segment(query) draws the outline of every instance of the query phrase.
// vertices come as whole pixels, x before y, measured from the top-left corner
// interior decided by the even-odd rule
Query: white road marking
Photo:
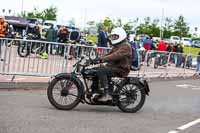
[[[198,119],[196,120],[182,126],[176,129],[180,130],[184,130],[197,124],[200,123],[200,119]]]
[[[200,123],[200,119],[196,119],[198,120],[195,120],[180,127],[176,128],[176,130],[168,132],[169,133],[177,133],[181,131],[185,130],[199,123]]]
[[[176,87],[185,88],[183,89],[191,88],[193,90],[200,90],[200,87],[198,86],[190,85],[186,84],[182,84],[180,85],[176,85]]]
[[[192,88],[192,90],[200,90],[200,88]]]
[[[185,88],[189,88],[190,87],[195,88],[196,86],[186,84],[182,84],[180,85],[176,85],[176,87]]]

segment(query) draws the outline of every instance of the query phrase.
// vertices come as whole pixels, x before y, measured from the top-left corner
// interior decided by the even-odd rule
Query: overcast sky
[[[138,17],[141,19],[149,15],[152,18],[161,18],[162,14],[162,8],[164,8],[164,16],[175,18],[181,14],[184,15],[189,25],[194,26],[200,26],[200,21],[199,12],[200,0],[3,0],[5,1],[0,4],[0,10],[5,9],[10,9],[16,12],[20,12],[22,8],[22,1],[23,1],[23,9],[29,11],[36,7],[41,10],[50,6],[51,5],[58,6],[58,21],[63,22],[72,18],[75,18],[77,25],[83,25],[86,15],[86,21],[93,20],[97,21],[103,19],[107,16],[114,18],[121,18],[125,21]]]

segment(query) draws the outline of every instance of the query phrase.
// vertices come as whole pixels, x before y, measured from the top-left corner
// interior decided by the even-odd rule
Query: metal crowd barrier
[[[103,48],[92,46],[88,46],[76,44],[66,44],[62,43],[41,41],[31,40],[15,39],[1,38],[0,41],[0,74],[13,75],[34,76],[49,77],[57,74],[63,72],[69,72],[73,69],[72,67],[76,60],[77,59],[83,56],[90,56],[91,58],[95,58],[99,56],[103,56],[111,50],[111,48]],[[140,76],[145,77],[150,79],[155,77],[159,78],[161,77],[165,78],[176,77],[185,77],[189,74],[191,75],[195,73],[196,66],[190,65],[192,60],[196,60],[196,57],[192,55],[188,55],[180,53],[169,52],[151,51],[146,52],[141,50],[137,50],[138,56],[138,61],[137,59],[139,69],[130,73],[130,76]],[[44,52],[48,52],[48,59],[44,59],[40,58],[40,53]],[[18,51],[28,50],[29,54],[20,55]],[[161,64],[157,64],[161,62]]]
[[[34,76],[49,76],[62,72],[66,72],[67,70],[67,66],[68,60],[67,60],[71,46],[65,44],[53,42],[49,42],[30,40],[17,39],[13,39],[1,38],[0,41],[0,59],[1,57],[0,66],[0,73],[2,74],[13,75]],[[50,52],[50,47],[53,49],[52,54],[48,54],[48,59],[42,59],[40,58],[40,54],[47,51]],[[19,53],[20,49],[22,54],[21,56]],[[24,53],[28,53],[27,55]]]
[[[149,73],[152,75],[147,77],[162,77],[166,79],[166,78],[181,77],[185,78],[185,77],[194,75],[195,73],[194,68],[197,66],[192,66],[192,62],[191,58],[195,58],[188,54],[172,52],[158,51],[148,51],[145,56],[145,70],[146,76],[149,71],[153,71]],[[156,69],[156,71],[154,70],[152,69]],[[155,76],[152,76],[153,75]]]

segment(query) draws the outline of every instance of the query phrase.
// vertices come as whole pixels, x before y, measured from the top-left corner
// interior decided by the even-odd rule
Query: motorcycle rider
[[[104,63],[108,63],[105,65],[107,66],[95,68],[97,69],[97,75],[99,79],[101,84],[101,88],[105,89],[104,90],[104,95],[97,100],[101,101],[105,101],[112,100],[112,98],[109,94],[108,77],[114,76],[117,77],[127,77],[128,73],[129,74],[131,66],[132,52],[131,46],[127,41],[127,35],[124,29],[119,27],[114,29],[111,32],[111,42],[113,47],[111,51],[103,57],[94,59],[93,62],[95,64]],[[93,94],[96,95],[98,94]]]

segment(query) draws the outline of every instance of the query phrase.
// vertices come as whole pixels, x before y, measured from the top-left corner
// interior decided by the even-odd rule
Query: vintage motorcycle
[[[89,56],[82,56],[73,66],[73,71],[70,73],[62,73],[58,74],[52,78],[47,89],[47,94],[49,102],[56,108],[62,110],[70,110],[76,107],[80,102],[84,104],[95,105],[101,105],[116,106],[120,108],[123,112],[134,113],[140,110],[143,106],[145,102],[146,95],[149,95],[150,89],[147,81],[142,78],[138,77],[128,77],[124,78],[114,77],[108,77],[109,89],[109,94],[113,99],[108,101],[103,102],[98,100],[101,96],[105,94],[104,90],[101,89],[101,85],[97,75],[97,70],[93,64],[92,57],[89,53]],[[97,93],[98,95],[93,96]]]

